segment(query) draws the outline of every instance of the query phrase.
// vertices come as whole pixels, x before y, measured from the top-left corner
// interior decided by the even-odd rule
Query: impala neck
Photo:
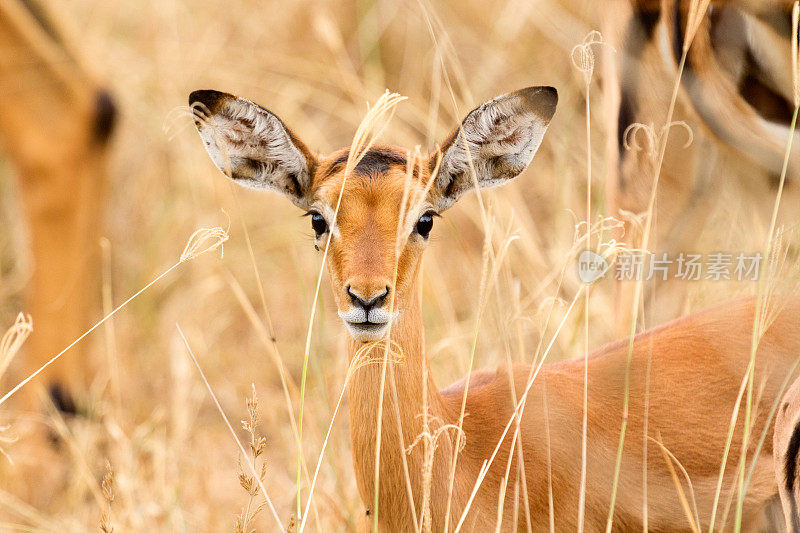
[[[397,345],[392,350],[402,352],[402,362],[392,357],[386,367],[381,419],[379,419],[381,385],[384,369],[383,361],[384,345],[378,343],[369,356],[372,362],[355,371],[351,379],[349,394],[350,425],[354,467],[360,495],[373,516],[375,463],[378,424],[381,428],[381,442],[379,522],[401,526],[394,520],[411,520],[407,484],[402,456],[405,456],[416,509],[419,517],[424,489],[424,472],[426,449],[431,453],[434,448],[420,440],[407,455],[403,453],[426,429],[431,432],[450,421],[451,415],[436,386],[430,371],[424,344],[424,332],[421,318],[419,293],[415,277],[408,306],[400,311],[399,319],[392,325],[391,338]],[[442,483],[447,477],[447,467],[451,453],[450,435],[444,435],[438,439],[431,475],[433,495],[440,492]],[[351,361],[364,345],[350,340],[349,355]],[[425,427],[423,413],[427,409],[429,424]],[[425,387],[427,387],[427,406],[424,405]]]

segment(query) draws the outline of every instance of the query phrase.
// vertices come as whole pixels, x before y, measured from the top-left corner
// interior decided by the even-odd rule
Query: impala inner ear
[[[250,101],[222,92],[210,90],[200,90],[190,93],[189,102],[195,116],[195,124],[211,159],[220,170],[239,184],[250,188],[276,191],[286,196],[301,208],[307,208],[312,175],[316,160],[307,148],[284,124],[278,117],[266,109]]]
[[[429,165],[433,169],[439,160],[439,169],[434,183],[439,209],[447,209],[465,193],[475,187],[486,188],[498,186],[517,176],[529,165],[539,146],[557,105],[557,90],[551,87],[530,87],[515,92],[500,96],[483,104],[468,114],[459,127],[450,134],[439,151],[430,158]]]

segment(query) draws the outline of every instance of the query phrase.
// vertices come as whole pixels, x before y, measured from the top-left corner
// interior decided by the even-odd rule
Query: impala
[[[514,178],[529,165],[556,110],[557,92],[551,87],[531,87],[490,100],[468,114],[461,124],[427,160],[413,161],[408,150],[387,146],[371,147],[349,172],[347,148],[324,157],[313,154],[277,116],[250,101],[210,89],[191,93],[189,100],[202,141],[216,166],[236,182],[251,188],[278,191],[308,213],[319,249],[327,249],[327,266],[339,313],[349,334],[349,358],[353,358],[387,335],[402,357],[392,359],[385,388],[381,389],[382,364],[368,364],[356,370],[349,383],[352,457],[366,523],[377,519],[381,530],[396,531],[463,528],[478,531],[547,528],[552,519],[557,530],[574,530],[578,524],[581,469],[583,358],[546,365],[529,387],[529,366],[477,371],[470,376],[463,421],[464,445],[460,451],[455,431],[441,431],[432,466],[425,462],[424,446],[410,446],[426,428],[422,413],[426,413],[429,433],[459,421],[466,380],[438,391],[426,354],[419,286],[420,264],[437,216],[474,187],[496,187]],[[686,317],[636,336],[630,362],[630,409],[614,517],[615,528],[641,529],[644,518],[643,480],[646,472],[648,526],[655,531],[689,528],[689,524],[660,447],[651,442],[644,457],[646,436],[657,440],[681,462],[692,480],[701,526],[708,524],[731,413],[750,358],[753,300],[744,299]],[[588,531],[603,530],[608,517],[616,452],[622,423],[627,344],[627,339],[607,346],[589,356],[588,452],[584,524]],[[770,406],[800,350],[800,302],[789,301],[760,340],[755,369],[762,404]],[[744,524],[755,527],[776,490],[769,444],[765,445],[757,457],[743,509]],[[720,514],[733,485],[742,441],[741,423],[734,435],[724,479]],[[525,396],[527,406],[520,421],[519,436],[512,448],[514,430],[503,432],[514,419],[516,403]],[[372,505],[375,497],[375,462],[378,428],[381,434],[377,509]],[[759,403],[753,429],[756,434],[767,429],[766,410]],[[520,475],[520,490],[502,487],[508,469]],[[498,448],[478,489],[474,490],[483,465]],[[650,403],[645,436],[645,401]]]
[[[688,132],[673,128],[657,188],[657,202],[650,250],[711,252],[698,242],[710,214],[726,204],[726,194],[747,199],[746,214],[757,219],[771,212],[788,141],[794,135],[783,196],[781,220],[792,225],[797,218],[800,195],[797,178],[800,171],[800,139],[791,129],[793,90],[791,63],[791,0],[713,0],[704,3],[691,0],[612,0],[602,12],[603,33],[610,46],[604,47],[603,78],[606,112],[606,193],[609,214],[617,217],[620,209],[634,213],[646,212],[657,168],[649,141],[641,134],[634,140],[628,128],[634,123],[655,124],[657,136],[665,121],[681,59],[691,3],[706,7],[687,53],[672,121],[683,121],[692,131],[694,141],[684,147]],[[659,323],[681,315],[689,285],[673,279],[646,287],[645,311]],[[617,334],[628,334],[635,284],[620,282],[618,286]],[[654,303],[653,293],[658,286],[671,295]],[[625,240],[630,243],[636,224],[627,224]],[[626,149],[636,143],[644,150]]]
[[[51,16],[49,3],[22,0],[0,1],[0,91],[5,97],[0,99],[0,149],[13,165],[18,178],[22,212],[29,238],[32,266],[26,297],[26,308],[34,320],[35,328],[27,348],[25,373],[29,375],[85,331],[96,303],[94,290],[99,272],[99,241],[108,173],[109,142],[115,124],[116,107],[108,92],[94,78],[57,30],[63,12]],[[48,372],[47,386],[52,400],[63,411],[73,413],[94,378],[85,345],[77,345],[76,353],[55,363]],[[21,393],[25,408],[34,409],[38,403],[31,388]]]

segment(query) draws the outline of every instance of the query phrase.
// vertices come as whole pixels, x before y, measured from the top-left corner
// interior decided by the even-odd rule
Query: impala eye
[[[328,227],[327,223],[322,215],[317,212],[310,212],[312,227],[315,233],[316,238],[320,237],[328,231]]]
[[[434,212],[427,212],[420,217],[415,227],[416,232],[423,238],[428,238],[429,234],[432,229]]]

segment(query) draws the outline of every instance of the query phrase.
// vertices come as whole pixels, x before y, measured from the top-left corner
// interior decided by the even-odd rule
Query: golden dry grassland
[[[195,368],[176,324],[182,331],[246,450],[252,441],[265,487],[285,527],[295,513],[297,441],[289,413],[298,414],[300,371],[311,308],[319,305],[312,338],[303,423],[304,458],[313,471],[346,375],[345,335],[324,278],[318,303],[311,301],[320,265],[308,219],[280,196],[237,189],[214,168],[199,141],[185,105],[190,90],[209,87],[244,96],[276,112],[314,151],[329,152],[349,144],[366,108],[388,88],[409,98],[399,106],[381,142],[431,150],[475,105],[498,94],[533,84],[558,87],[559,108],[533,165],[508,187],[483,194],[490,215],[484,220],[473,195],[436,221],[422,276],[424,321],[433,370],[441,387],[466,373],[473,339],[477,338],[475,367],[495,366],[508,360],[529,363],[542,340],[548,341],[580,286],[574,267],[576,226],[585,219],[587,151],[583,74],[572,65],[571,50],[599,25],[598,2],[586,0],[449,0],[265,1],[153,0],[136,2],[54,1],[75,47],[108,83],[121,108],[120,126],[113,140],[112,179],[106,215],[109,250],[102,279],[94,286],[100,319],[101,288],[110,289],[115,306],[175,263],[196,228],[216,226],[230,229],[225,248],[186,262],[124,308],[86,339],[99,372],[87,399],[91,416],[64,421],[55,411],[36,416],[9,410],[0,419],[19,435],[45,424],[62,437],[59,446],[29,446],[24,438],[2,445],[14,464],[0,457],[5,484],[0,487],[0,531],[22,523],[33,530],[86,531],[113,527],[115,531],[228,531],[261,504],[240,452]],[[351,529],[362,510],[353,479],[345,408],[334,421],[309,520],[312,531]],[[29,263],[11,167],[0,159],[0,324],[10,325],[21,310]],[[717,205],[701,238],[718,249],[751,251],[762,247],[771,206],[752,208],[745,195],[733,190]],[[605,174],[602,87],[591,84],[592,217],[604,214]],[[589,346],[612,340],[613,283],[607,279],[592,289]],[[557,337],[549,361],[583,354],[583,306],[575,307]],[[755,289],[753,285],[700,281],[691,287],[692,309]],[[248,525],[262,532],[276,528],[270,512],[264,508]],[[289,403],[282,387],[278,364],[286,367]],[[253,436],[240,426],[253,418]],[[256,391],[257,407],[245,402]]]

